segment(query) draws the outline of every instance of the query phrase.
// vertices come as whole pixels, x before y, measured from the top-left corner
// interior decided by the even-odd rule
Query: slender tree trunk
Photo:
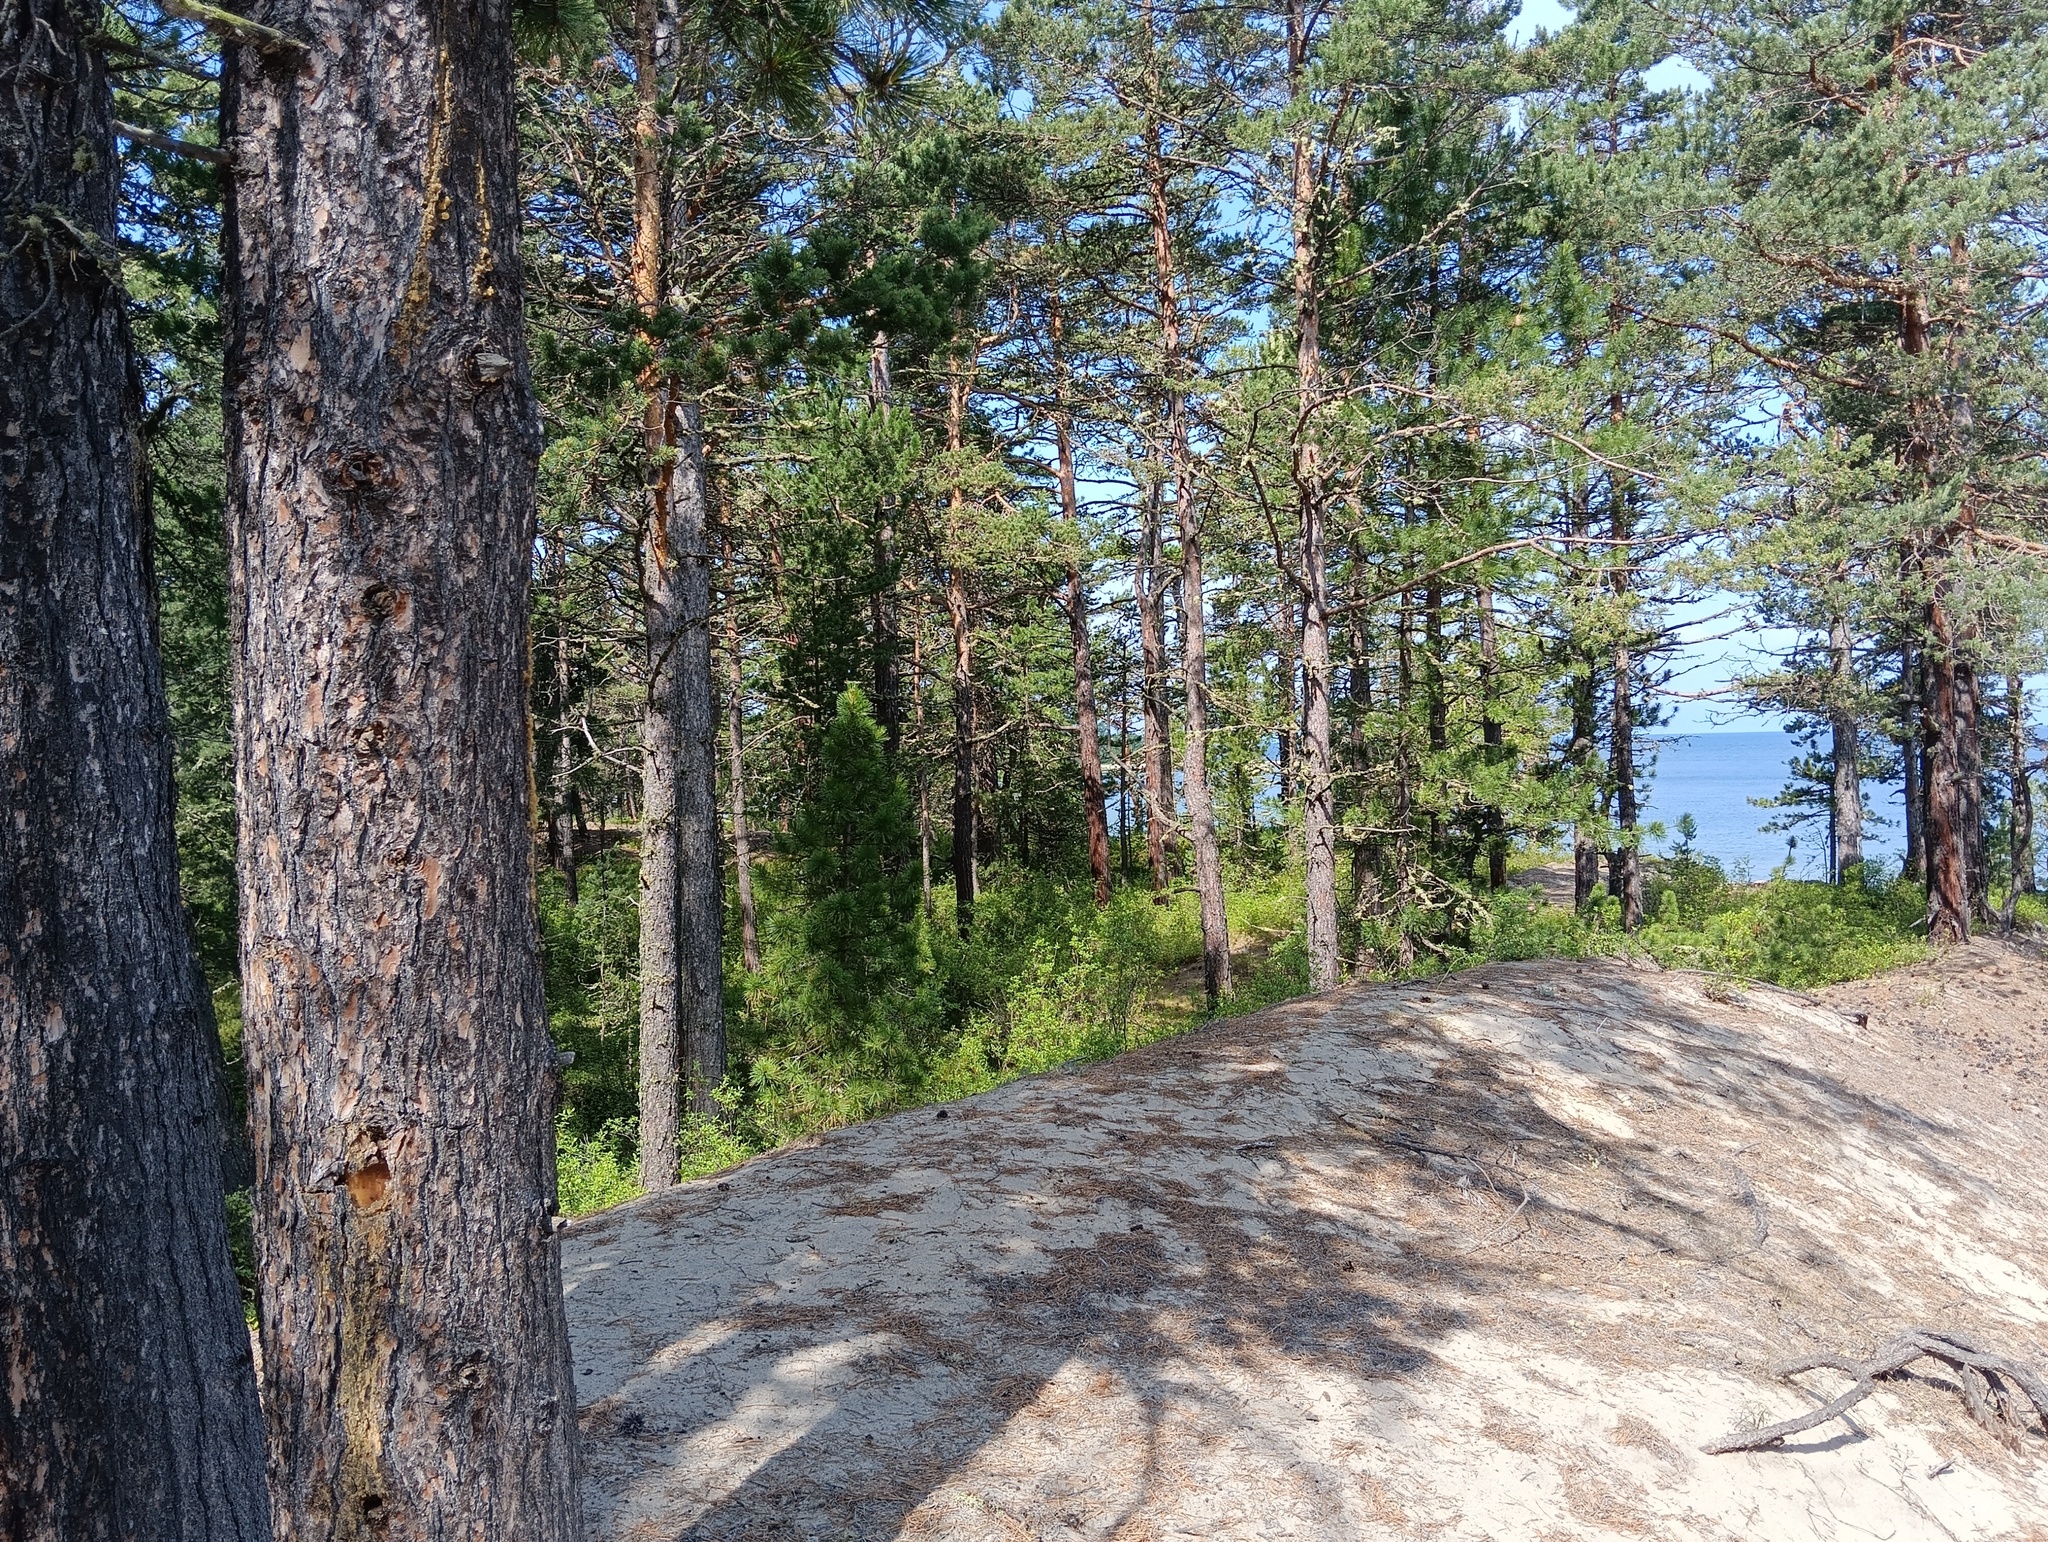
[[[725,612],[726,667],[727,673],[726,712],[730,818],[735,861],[737,903],[740,916],[743,966],[748,974],[758,974],[762,968],[752,876],[751,841],[747,815],[743,745],[744,719],[744,682],[739,619],[738,582],[729,535],[723,539],[723,558],[730,581]]]
[[[1943,592],[1929,602],[1929,643],[1922,656],[1926,817],[1925,832],[1929,896],[1929,941],[1948,944],[1968,941],[1973,913],[1965,823],[1969,816],[1961,726],[1963,708],[1958,698],[1968,689],[1955,656],[1956,642]]]
[[[576,835],[574,812],[577,794],[573,778],[574,751],[572,711],[572,678],[570,644],[570,608],[567,587],[567,537],[558,535],[552,543],[551,568],[555,586],[554,605],[555,634],[552,649],[556,742],[550,819],[551,845],[567,903],[573,907],[579,902]]]
[[[1168,180],[1156,118],[1147,124],[1146,147],[1154,270],[1154,287],[1167,406],[1165,434],[1166,468],[1173,479],[1181,556],[1180,617],[1185,690],[1182,782],[1194,855],[1202,941],[1205,996],[1212,1012],[1231,987],[1229,941],[1213,795],[1208,776],[1206,748],[1207,709],[1206,640],[1201,542],[1188,433],[1183,351],[1178,308],[1177,278],[1171,240]]]
[[[1919,708],[1920,668],[1914,649],[1908,644],[1902,649],[1900,671],[1900,714],[1902,733],[1900,748],[1902,765],[1905,836],[1904,877],[1916,880],[1924,880],[1925,869],[1923,759]]]
[[[1855,682],[1852,641],[1846,619],[1835,618],[1830,631],[1831,680],[1830,711],[1833,767],[1832,790],[1832,873],[1838,883],[1846,880],[1851,870],[1863,864],[1860,773],[1860,730],[1854,707]]]
[[[1078,559],[1067,566],[1067,597],[1075,683],[1076,725],[1090,867],[1097,907],[1106,906],[1110,896],[1110,852],[1090,632],[1089,592]],[[1067,380],[1063,352],[1063,317],[1057,295],[1051,298],[1048,321],[1055,373],[1054,421],[1057,479],[1063,514],[1077,553],[1086,541],[1081,523],[1071,425],[1066,402]]]
[[[1299,765],[1304,808],[1306,938],[1311,990],[1326,991],[1338,984],[1340,961],[1337,917],[1334,794],[1331,753],[1331,668],[1323,488],[1315,426],[1320,394],[1320,292],[1314,220],[1317,181],[1311,136],[1303,129],[1294,135],[1291,154],[1291,237],[1296,333],[1297,402],[1291,437],[1291,464],[1300,539],[1300,580],[1303,594],[1301,659],[1304,679],[1304,713]],[[1287,15],[1290,93],[1301,92],[1308,63],[1308,22],[1303,0],[1289,0]]]
[[[957,933],[964,938],[971,932],[977,892],[977,849],[979,842],[975,780],[977,723],[972,665],[973,631],[965,568],[965,510],[964,490],[956,484],[949,492],[950,537],[956,548],[947,571],[946,600],[954,645],[951,683],[953,702],[953,860]],[[963,448],[968,386],[964,372],[956,369],[949,382],[947,428],[949,453],[957,456]]]
[[[1295,790],[1295,757],[1299,708],[1297,690],[1299,624],[1293,598],[1295,580],[1292,563],[1288,561],[1285,545],[1276,539],[1275,553],[1279,592],[1275,607],[1275,680],[1279,696],[1275,743],[1276,793],[1282,810],[1292,809]]]
[[[256,1150],[264,1387],[276,1536],[294,1541],[388,1537],[548,1542],[579,1537],[575,1400],[552,1223],[558,1063],[548,1037],[534,906],[526,662],[539,426],[524,347],[511,20],[506,0],[451,7],[396,0],[373,8],[311,1],[263,17],[312,41],[310,57],[228,49],[223,127],[236,167],[229,207],[228,451],[236,664],[244,1025]]]
[[[1162,904],[1171,882],[1173,801],[1170,709],[1167,692],[1162,521],[1164,493],[1156,480],[1143,502],[1136,560],[1134,589],[1140,633],[1142,737],[1147,846],[1155,900]]]
[[[918,812],[921,897],[923,912],[928,919],[933,915],[932,865],[931,861],[933,830],[927,757],[921,752],[915,758],[915,781]],[[923,614],[921,604],[914,604],[912,619],[912,661],[911,690],[914,725],[918,740],[922,745],[924,718],[924,676],[922,665]]]
[[[2006,677],[2008,720],[2008,767],[2010,783],[2009,820],[2009,847],[2012,893],[2029,894],[2036,892],[2033,831],[2034,825],[2028,749],[2030,739],[2026,698],[2020,674],[2010,671]]]
[[[269,1536],[262,1423],[224,1220],[216,1026],[179,897],[171,745],[155,618],[149,513],[125,293],[84,238],[116,250],[117,163],[97,10],[57,0],[22,0],[0,12],[0,187],[6,188],[9,250],[0,255],[0,789],[0,1295],[0,1535],[23,1542],[256,1542]]]
[[[1613,472],[1611,527],[1615,562],[1610,581],[1615,596],[1624,602],[1620,622],[1625,631],[1613,650],[1610,775],[1614,788],[1618,842],[1610,860],[1610,890],[1622,900],[1622,924],[1625,932],[1634,932],[1641,924],[1643,912],[1634,737],[1633,660],[1627,633],[1631,620],[1625,601],[1631,587],[1627,571],[1632,522],[1628,493]],[[1618,423],[1624,412],[1619,394],[1612,399],[1610,415]]]
[[[724,871],[717,792],[718,729],[711,641],[712,584],[708,521],[708,483],[698,405],[693,400],[678,403],[677,485],[669,506],[669,535],[664,556],[676,564],[675,588],[680,604],[674,651],[674,693],[670,698],[677,728],[676,822],[681,881],[677,908],[679,989],[688,1106],[700,1115],[717,1115],[716,1091],[725,1078],[727,1055],[723,986]]]
[[[902,720],[898,666],[900,647],[899,613],[897,600],[896,501],[891,495],[883,497],[877,512],[873,549],[875,588],[871,601],[871,625],[875,641],[875,705],[877,722],[883,731],[886,751],[893,760],[900,748]],[[887,334],[877,333],[869,351],[869,407],[886,421],[892,407],[890,343]]]
[[[1960,813],[1971,903],[1977,920],[1988,923],[1994,919],[1990,904],[1990,870],[1984,818],[1984,771],[1981,729],[1982,688],[1973,665],[1960,658],[1956,665],[1956,689],[1959,785],[1962,801]]]
[[[1498,715],[1499,652],[1494,594],[1490,585],[1482,582],[1476,590],[1479,635],[1482,744],[1490,771],[1497,775],[1504,756],[1503,726]],[[1497,892],[1506,888],[1508,847],[1503,810],[1498,803],[1489,803],[1484,810],[1483,824],[1488,870],[1488,888]]]

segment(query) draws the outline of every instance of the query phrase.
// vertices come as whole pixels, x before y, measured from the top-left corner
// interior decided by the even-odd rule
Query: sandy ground
[[[2048,1159],[2036,1066],[2048,1027],[2048,970],[2039,951],[1982,942],[1959,956],[1814,998],[1611,963],[1500,965],[1410,987],[1359,987],[1213,1026],[1100,1065],[853,1129],[574,1225],[564,1243],[594,1539],[1453,1538],[2048,1539],[2048,1465],[1991,1441],[1937,1375],[1891,1382],[1841,1423],[1766,1453],[1702,1456],[1702,1441],[1809,1406],[1769,1366],[1812,1348],[1862,1350],[1906,1325],[1968,1329],[2039,1362],[2048,1348]]]

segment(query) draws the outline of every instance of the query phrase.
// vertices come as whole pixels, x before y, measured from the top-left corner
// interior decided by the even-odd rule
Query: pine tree
[[[841,1034],[856,1040],[886,1016],[886,1003],[915,975],[920,899],[915,856],[917,833],[908,793],[885,752],[884,736],[861,689],[851,684],[841,692],[815,757],[816,781],[795,818],[788,842],[805,908],[803,929],[813,966],[812,988],[818,1009]]]

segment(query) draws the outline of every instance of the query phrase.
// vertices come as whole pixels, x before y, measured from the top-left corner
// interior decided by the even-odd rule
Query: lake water
[[[1694,848],[1721,861],[1731,872],[1744,865],[1751,879],[1763,879],[1787,859],[1786,834],[1764,834],[1761,827],[1787,811],[1755,807],[1749,800],[1777,796],[1789,780],[1789,762],[1800,748],[1784,731],[1760,731],[1654,737],[1656,760],[1643,819],[1664,824],[1664,837],[1647,842],[1648,850],[1665,853],[1676,842],[1678,817],[1689,812],[1699,826]],[[1903,794],[1899,784],[1865,784],[1865,801],[1874,819],[1867,816],[1864,838],[1866,861],[1884,861],[1895,873],[1904,855]],[[1815,820],[1797,828],[1791,876],[1818,879],[1825,876],[1827,833],[1824,820]]]

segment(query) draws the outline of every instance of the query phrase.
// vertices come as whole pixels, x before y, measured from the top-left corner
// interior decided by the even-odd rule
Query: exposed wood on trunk
[[[1180,613],[1184,687],[1183,791],[1188,811],[1189,840],[1194,854],[1202,942],[1205,997],[1212,1012],[1231,987],[1229,939],[1213,798],[1208,776],[1206,746],[1207,719],[1206,628],[1200,531],[1187,417],[1184,353],[1171,231],[1170,188],[1156,117],[1146,127],[1146,165],[1154,270],[1154,295],[1167,404],[1162,482],[1168,474],[1173,482],[1181,556]]]
[[[1310,988],[1316,991],[1332,989],[1339,981],[1334,800],[1331,753],[1331,670],[1324,494],[1316,432],[1320,392],[1320,280],[1314,218],[1318,187],[1312,136],[1305,127],[1294,134],[1291,149],[1291,236],[1296,339],[1296,409],[1291,430],[1291,472],[1299,527],[1304,706],[1299,773],[1303,791],[1306,934]],[[1309,61],[1309,17],[1303,0],[1289,0],[1286,17],[1290,95],[1302,93]]]
[[[1110,895],[1110,853],[1090,631],[1090,601],[1084,574],[1077,557],[1067,568],[1067,603],[1075,684],[1076,724],[1090,870],[1097,907],[1107,905]],[[1055,381],[1054,426],[1057,480],[1062,512],[1077,554],[1084,549],[1085,541],[1078,496],[1071,418],[1067,402],[1068,382],[1063,351],[1063,317],[1057,294],[1050,297],[1048,327]]]
[[[1839,883],[1862,863],[1862,800],[1860,780],[1860,730],[1854,702],[1856,687],[1851,636],[1846,618],[1836,617],[1830,628],[1830,718],[1832,764],[1830,873]]]
[[[234,584],[245,1038],[256,1149],[264,1386],[276,1535],[306,1542],[329,1538],[579,1538],[575,1403],[552,1223],[558,1063],[548,1036],[536,933],[528,722],[529,578],[541,433],[525,360],[511,25],[507,0],[452,7],[399,0],[372,7],[321,2],[294,12],[294,30],[319,41],[307,69],[228,49],[223,136],[237,167],[228,212],[230,541]]]
[[[216,1025],[179,896],[171,742],[159,645],[135,370],[122,287],[85,240],[116,250],[117,161],[97,10],[59,0],[22,0],[0,12],[0,186],[7,188],[9,250],[0,256],[0,789],[0,1298],[0,1535],[23,1542],[264,1542],[269,1536],[262,1423],[224,1220]],[[49,222],[30,240],[29,210]]]
[[[1981,682],[1967,656],[1958,659],[1956,667],[1957,732],[1961,826],[1970,899],[1977,921],[1988,922],[1994,918],[1990,905],[1990,870],[1984,817],[1984,770],[1981,725],[1983,704]]]

